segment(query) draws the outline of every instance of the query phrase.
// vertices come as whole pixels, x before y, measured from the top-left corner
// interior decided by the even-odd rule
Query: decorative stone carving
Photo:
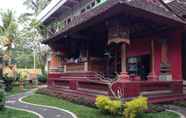
[[[129,37],[129,26],[126,25],[123,20],[118,18],[119,19],[114,18],[116,19],[113,19],[109,22],[107,22],[108,30],[108,45],[110,45],[112,43],[121,44],[121,69],[120,78],[123,79],[128,80],[129,78],[126,67],[128,65],[126,64],[127,58],[127,44],[131,43],[130,42]]]
[[[112,43],[118,43],[116,44],[120,43],[124,43],[128,44],[130,43],[129,36],[129,27],[124,25],[124,24],[120,22],[122,21],[117,20],[112,20],[112,21],[108,23],[108,45],[110,45]]]

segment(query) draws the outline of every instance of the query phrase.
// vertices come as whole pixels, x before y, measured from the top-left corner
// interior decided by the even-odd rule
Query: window
[[[95,2],[94,0],[91,4],[91,7],[94,7],[95,6]]]
[[[142,80],[147,80],[147,76],[149,75],[150,71],[150,55],[148,54],[146,55],[141,55],[133,57],[128,57],[127,62],[127,66],[129,75],[131,75],[140,76]]]
[[[81,13],[83,13],[87,10],[85,8],[81,10]]]
[[[66,19],[65,21],[64,19],[64,25],[68,24],[67,23]]]
[[[87,9],[88,11],[91,7],[89,4],[87,7]]]
[[[71,18],[68,18],[67,20],[67,24],[69,24],[71,22]]]

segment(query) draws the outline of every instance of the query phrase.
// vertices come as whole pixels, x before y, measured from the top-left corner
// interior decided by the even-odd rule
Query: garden
[[[38,118],[38,116],[34,115],[34,114],[22,111],[18,110],[15,110],[7,108],[8,109],[4,109],[0,111],[0,117],[3,118]]]
[[[178,114],[166,111],[166,108],[156,105],[150,105],[147,103],[147,99],[144,97],[139,97],[131,101],[124,103],[123,103],[119,100],[111,100],[109,97],[105,96],[98,96],[96,100],[95,106],[89,106],[76,103],[69,101],[46,95],[41,94],[38,92],[37,92],[33,95],[23,99],[25,101],[30,103],[44,105],[53,106],[64,109],[68,110],[76,114],[78,118],[98,118],[96,117],[103,118],[178,118],[180,117]]]
[[[47,81],[47,74],[48,66],[51,55],[51,50],[48,46],[40,44],[43,40],[43,36],[55,33],[60,27],[64,27],[64,22],[56,22],[48,27],[46,27],[41,23],[35,19],[44,8],[48,5],[51,0],[24,0],[23,4],[27,7],[33,11],[31,12],[25,11],[17,17],[14,16],[14,11],[10,10],[5,11],[1,10],[0,13],[1,22],[0,23],[0,90],[0,118],[39,118],[36,114],[26,111],[26,107],[21,109],[14,107],[8,106],[9,104],[13,104],[18,101],[12,101],[15,99],[8,99],[13,96],[17,96],[23,93],[30,92],[32,93],[26,97],[24,95],[20,97],[24,97],[23,101],[28,103],[40,105],[45,105],[60,108],[69,111],[73,113],[79,118],[180,118],[180,114],[168,110],[166,110],[170,108],[167,104],[156,105],[148,103],[148,98],[143,96],[136,97],[131,99],[127,101],[123,101],[118,98],[112,98],[108,96],[96,96],[95,104],[89,105],[85,105],[79,102],[51,96],[42,93],[38,91],[35,92],[31,91],[41,85],[45,85]],[[186,108],[186,101],[178,101],[170,104],[182,109],[183,113]],[[98,4],[102,0],[96,0]],[[78,1],[74,0],[71,0],[75,3]],[[91,4],[94,6],[95,2]],[[39,109],[42,110],[47,110],[45,109]],[[45,114],[48,112],[44,112]],[[55,116],[58,114],[54,114]]]
[[[6,68],[11,67],[10,65],[6,67],[3,72],[3,76],[1,80],[0,81],[0,117],[5,118],[37,118],[39,117],[31,113],[26,112],[21,110],[8,107],[5,107],[5,103],[6,103],[8,97],[12,96],[28,91],[32,89],[37,88],[38,84],[40,85],[45,84],[46,80],[46,77],[42,76],[40,72],[35,69],[29,69],[29,72],[28,69],[16,69],[15,74],[13,73],[12,69],[8,69]],[[34,70],[34,73],[31,71]]]

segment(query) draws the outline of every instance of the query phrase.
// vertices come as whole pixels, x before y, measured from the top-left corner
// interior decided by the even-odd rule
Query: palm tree
[[[33,57],[34,62],[33,66],[35,69],[36,65],[36,56],[38,61],[39,60],[38,66],[41,67],[42,71],[43,74],[44,72],[44,66],[46,62],[46,58],[47,52],[46,50],[48,50],[48,46],[45,46],[41,44],[41,42],[43,38],[42,34],[46,34],[47,30],[45,26],[40,22],[35,19],[35,14],[25,13],[19,17],[19,22],[22,23],[23,27],[24,27],[21,32],[22,36],[21,41],[25,43],[22,44],[27,44],[27,48],[29,45],[29,49],[32,49],[33,53]]]
[[[11,51],[14,38],[15,39],[17,31],[17,26],[15,18],[13,14],[14,14],[14,12],[10,10],[6,10],[8,11],[1,12],[0,15],[1,15],[2,23],[0,26],[0,35],[1,43],[5,49],[4,56],[3,55],[4,59],[4,60],[9,61],[11,60]]]
[[[5,79],[6,84],[6,88],[8,88],[5,90],[11,90],[12,86],[11,87],[12,80],[15,76],[15,70],[12,64],[11,66],[10,63],[12,59],[12,54],[11,49],[12,51],[12,45],[14,40],[16,36],[17,28],[17,26],[15,18],[13,14],[14,14],[14,12],[10,10],[6,10],[8,11],[4,11],[0,13],[0,16],[2,20],[1,20],[2,22],[0,26],[0,37],[1,45],[3,46],[4,50],[3,55],[3,59],[5,66],[3,68],[3,75]]]
[[[24,0],[23,6],[24,4],[27,8],[32,10],[32,12],[30,12],[30,11],[23,14],[19,17],[19,21],[24,25],[23,33],[22,34],[24,35],[24,39],[27,43],[29,42],[30,49],[32,49],[33,53],[34,61],[36,54],[39,61],[39,67],[41,67],[42,73],[43,74],[45,74],[45,72],[44,70],[47,58],[46,58],[48,54],[49,50],[48,46],[45,46],[41,44],[42,39],[44,38],[43,36],[48,32],[46,27],[40,22],[35,19],[40,12],[48,5],[51,0]],[[34,62],[35,64],[35,61]]]

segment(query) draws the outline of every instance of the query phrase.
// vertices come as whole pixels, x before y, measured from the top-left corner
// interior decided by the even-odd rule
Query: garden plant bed
[[[69,102],[70,101],[63,100],[58,98],[45,95],[37,94],[35,94],[33,95],[23,99],[25,101],[31,103],[44,105],[53,106],[68,110],[76,114],[78,118],[107,118],[111,118],[114,117],[108,114],[104,114],[97,109],[95,108],[86,106],[73,103]],[[162,112],[158,113],[148,113],[142,114],[140,118],[179,118],[179,116],[177,114],[169,112]],[[117,116],[114,118],[122,118],[122,116]]]
[[[186,108],[186,100],[182,100],[184,101],[177,101],[173,103],[174,105]]]
[[[38,118],[38,116],[34,115],[34,114],[22,111],[10,109],[9,108],[5,108],[7,109],[2,109],[4,110],[0,111],[0,118]]]
[[[6,92],[6,96],[15,95],[21,92],[20,90],[19,87],[20,86],[14,86],[12,90],[10,92]],[[23,92],[25,92],[29,90],[30,89],[24,89],[24,91],[22,91]]]
[[[29,91],[30,90],[29,85],[27,85],[25,86],[23,91],[20,91],[20,89],[18,85],[14,85],[11,91],[7,92],[6,91],[6,96],[16,95],[16,94]],[[33,89],[34,89],[34,88],[33,87]]]

